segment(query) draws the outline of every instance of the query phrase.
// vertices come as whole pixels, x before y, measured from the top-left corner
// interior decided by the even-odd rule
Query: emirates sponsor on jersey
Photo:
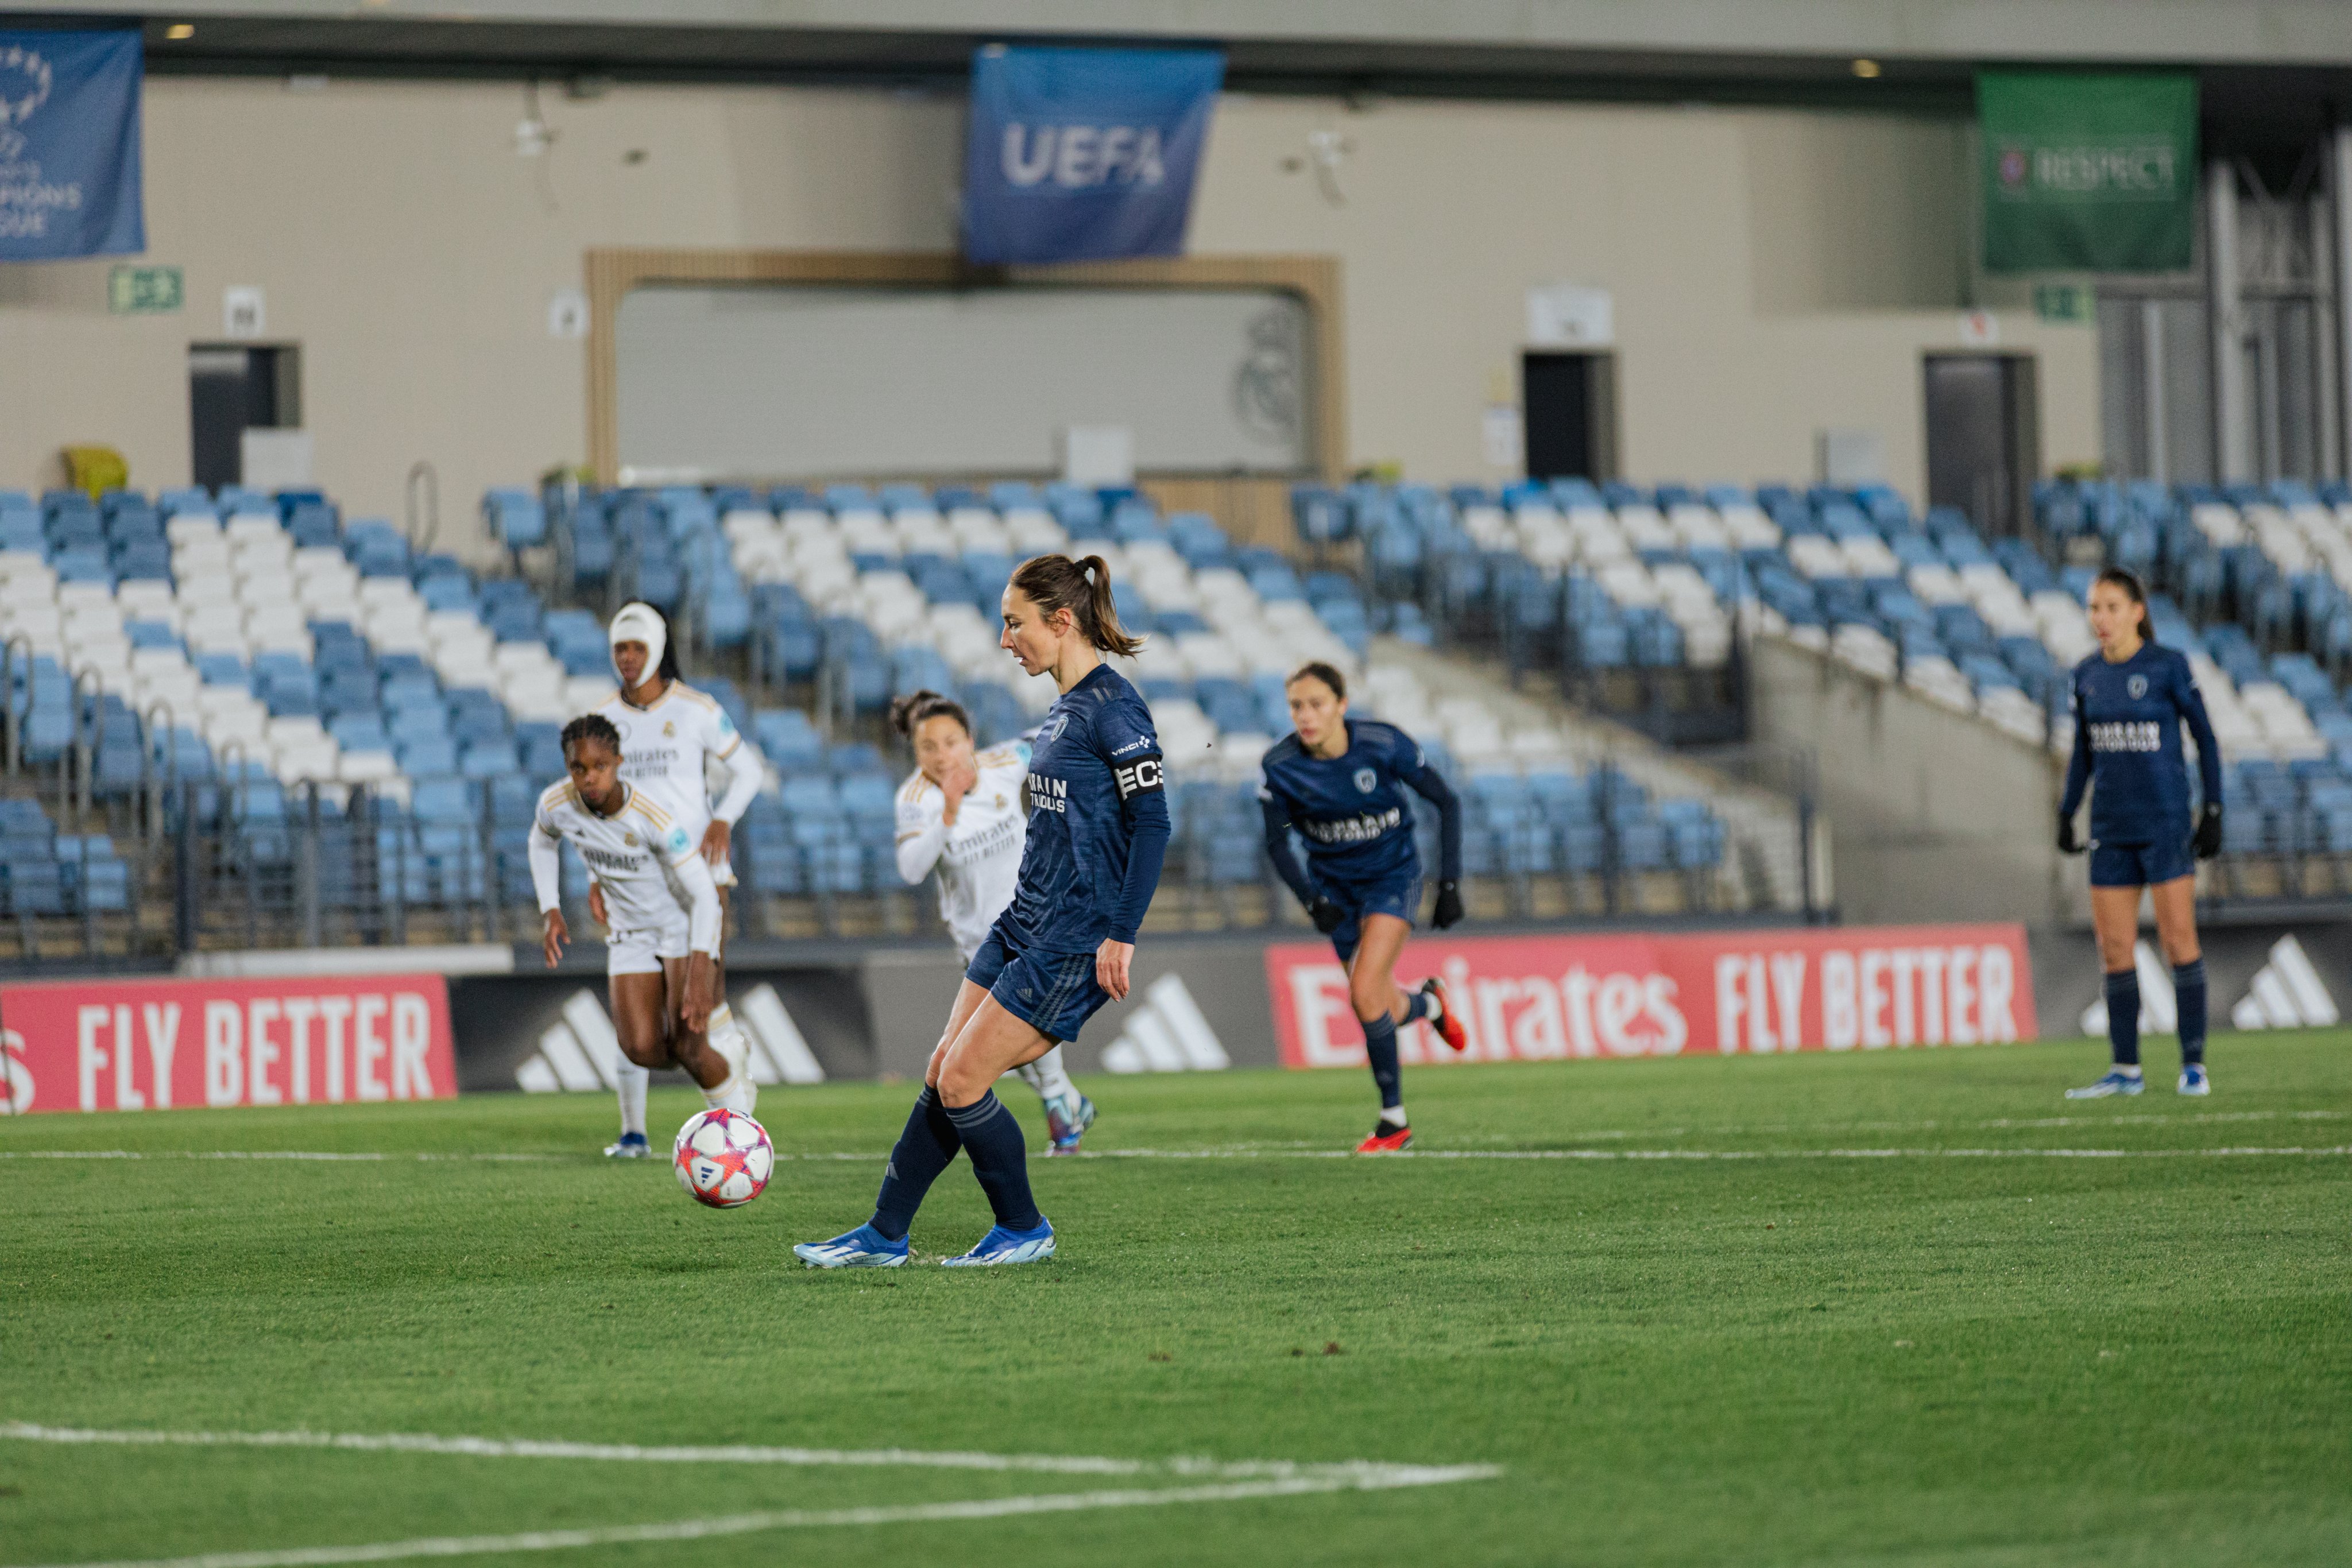
[[[1409,990],[1433,973],[1444,979],[1470,1043],[1459,1059],[1422,1025],[1402,1031],[1401,1051],[1412,1062],[1724,1054],[1959,1045],[2032,1040],[2038,1032],[2023,927],[1997,925],[1645,936],[1417,938],[1407,947],[1396,977]],[[1289,943],[1266,949],[1267,975],[1282,1061],[1291,1067],[1361,1066],[1363,1036],[1349,1003],[1347,976],[1328,946]]]

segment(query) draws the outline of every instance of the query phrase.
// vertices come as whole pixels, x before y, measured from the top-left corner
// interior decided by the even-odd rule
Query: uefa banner
[[[134,27],[96,32],[0,31],[0,261],[28,261],[140,252],[145,248],[142,182],[142,35]]]
[[[101,1111],[386,1102],[449,1098],[458,1092],[446,979],[436,974],[340,979],[155,980],[0,986],[0,1112]]]
[[[1213,50],[1118,50],[990,45],[973,57],[962,208],[964,254],[976,264],[1039,264],[1181,254],[1194,182],[1223,77],[1223,56]]]
[[[1401,1053],[1409,1063],[1653,1057],[1979,1044],[2037,1038],[2031,960],[2021,925],[1778,929],[1684,935],[1537,936],[1454,939],[1418,936],[1406,948],[1396,979],[1409,990],[1430,974],[1441,977],[1470,1040],[1459,1058],[1422,1024],[1400,1032]],[[1362,1066],[1363,1037],[1349,1002],[1347,976],[1328,945],[1283,943],[1265,949],[1265,965],[1280,1058],[1286,1067]]]
[[[2192,266],[2199,161],[2199,94],[2193,74],[1979,72],[1977,86],[1982,161],[1984,266],[1991,272],[2056,270],[2121,272],[2178,271]]]

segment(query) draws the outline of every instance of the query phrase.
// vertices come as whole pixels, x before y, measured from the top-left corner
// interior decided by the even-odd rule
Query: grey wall
[[[2062,768],[2045,750],[1808,649],[1769,638],[1757,640],[1750,666],[1756,739],[1813,748],[1820,760],[1822,803],[1836,835],[1840,914],[1848,922],[2019,920],[2037,925],[2073,918],[2083,903],[2081,865],[2057,854],[2053,838]]]

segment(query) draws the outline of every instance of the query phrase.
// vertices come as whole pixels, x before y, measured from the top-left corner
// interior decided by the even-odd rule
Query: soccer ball
[[[761,1124],[746,1113],[717,1107],[696,1114],[682,1125],[674,1145],[674,1168],[682,1188],[698,1202],[718,1208],[740,1207],[758,1197],[767,1185],[774,1159],[770,1137]]]

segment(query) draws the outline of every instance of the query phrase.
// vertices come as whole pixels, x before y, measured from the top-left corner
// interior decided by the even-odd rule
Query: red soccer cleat
[[[1422,993],[1433,997],[1442,1010],[1434,1027],[1447,1045],[1457,1053],[1465,1051],[1468,1043],[1465,1030],[1450,1002],[1444,982],[1436,977],[1427,977],[1419,988]]]
[[[1358,1145],[1354,1152],[1358,1154],[1386,1154],[1402,1152],[1410,1147],[1413,1140],[1410,1126],[1394,1126],[1385,1122],[1376,1123],[1373,1132]]]

